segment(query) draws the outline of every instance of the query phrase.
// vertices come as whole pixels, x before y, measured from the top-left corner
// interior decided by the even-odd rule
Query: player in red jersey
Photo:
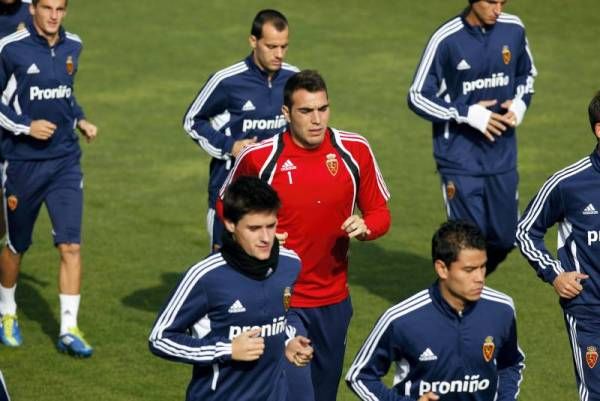
[[[288,131],[255,145],[249,146],[241,152],[220,193],[238,176],[249,175],[259,177],[274,187],[282,201],[282,207],[278,214],[278,237],[301,257],[302,269],[293,290],[291,305],[297,319],[306,332],[301,334],[310,337],[315,353],[310,368],[291,368],[290,374],[293,399],[324,401],[335,400],[343,362],[346,335],[352,312],[347,281],[349,239],[372,240],[386,233],[390,226],[390,214],[387,203],[390,196],[367,140],[362,136],[328,127],[330,111],[326,83],[316,71],[306,70],[291,77],[285,86],[283,113],[289,125]],[[314,393],[307,391],[306,380],[311,380]],[[360,210],[360,216],[355,210],[356,204]]]

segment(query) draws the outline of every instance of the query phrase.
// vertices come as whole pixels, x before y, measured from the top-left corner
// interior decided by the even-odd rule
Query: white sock
[[[6,288],[0,285],[0,315],[4,315],[9,314],[15,315],[17,307],[15,300],[15,296],[16,284],[11,288]]]
[[[61,320],[60,335],[68,334],[68,329],[73,327],[77,327],[77,318],[80,300],[80,295],[73,295],[59,294],[60,302],[60,312]]]

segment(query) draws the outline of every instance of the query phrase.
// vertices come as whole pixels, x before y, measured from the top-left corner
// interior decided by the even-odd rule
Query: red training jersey
[[[318,307],[341,302],[349,296],[347,280],[349,237],[341,227],[344,221],[354,213],[354,206],[358,205],[367,226],[371,232],[367,239],[374,239],[384,234],[389,228],[391,219],[387,203],[390,195],[367,140],[360,135],[329,128],[321,145],[314,149],[304,149],[294,143],[288,131],[246,148],[239,154],[235,164],[219,194],[221,200],[227,186],[240,175],[256,176],[268,182],[277,192],[283,204],[278,214],[278,232],[288,232],[285,247],[293,250],[301,257],[302,269],[294,287],[291,302],[292,307]]]

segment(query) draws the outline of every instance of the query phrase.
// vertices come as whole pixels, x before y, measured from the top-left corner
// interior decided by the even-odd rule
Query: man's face
[[[469,22],[475,25],[493,25],[496,23],[497,19],[502,12],[507,0],[481,0],[471,4],[471,10],[466,18],[470,21]]]
[[[30,12],[33,18],[34,25],[43,36],[55,36],[58,32],[66,13],[66,0],[40,0],[36,6],[30,5]]]
[[[293,141],[299,146],[303,148],[309,149],[318,147],[324,141],[325,132],[328,125],[330,111],[326,91],[312,92],[303,89],[299,89],[292,94],[292,104],[291,109],[284,105],[282,111],[290,126]]]
[[[487,258],[486,250],[472,249],[462,249],[459,254],[457,260],[447,266],[440,260],[435,260],[435,268],[440,280],[440,284],[443,295],[447,302],[457,310],[462,310],[467,302],[473,302],[479,299],[484,286]]]
[[[265,260],[269,258],[274,242],[277,218],[276,212],[251,212],[246,214],[235,224],[229,220],[225,220],[225,226],[227,230],[233,234],[234,239],[242,248],[247,254],[261,260]]]
[[[262,36],[259,40],[255,36],[251,35],[249,40],[252,48],[255,62],[260,68],[271,74],[281,69],[286,54],[288,49],[288,30],[287,26],[283,31],[278,31],[272,23],[264,23],[262,30]]]

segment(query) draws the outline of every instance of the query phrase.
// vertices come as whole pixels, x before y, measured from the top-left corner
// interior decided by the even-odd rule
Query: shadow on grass
[[[387,300],[392,304],[396,303],[429,286],[436,278],[431,261],[421,256],[404,251],[395,251],[383,248],[372,242],[352,243],[350,257],[349,280],[350,286],[354,285],[363,287],[372,293]]]
[[[41,280],[22,272],[19,274],[18,291],[18,295],[19,313],[31,320],[37,322],[41,327],[44,334],[46,334],[53,344],[58,336],[59,332],[59,323],[54,314],[54,312],[48,303],[44,298],[36,287],[41,287],[45,288],[50,284],[46,281]]]
[[[148,311],[156,313],[166,300],[168,295],[174,288],[182,274],[180,271],[176,273],[164,273],[161,275],[162,283],[157,286],[149,288],[137,290],[123,298],[122,302],[125,306],[145,311]]]

